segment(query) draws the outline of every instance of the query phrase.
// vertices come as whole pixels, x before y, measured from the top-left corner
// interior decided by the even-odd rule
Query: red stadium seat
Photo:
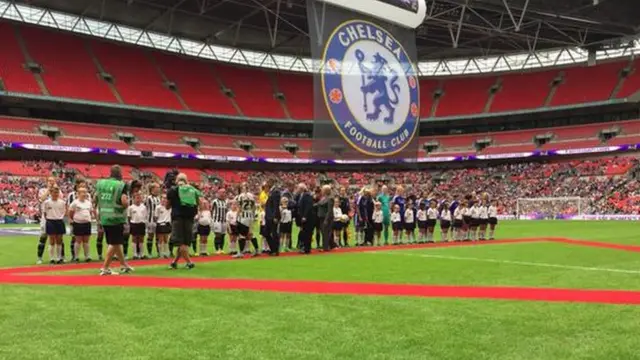
[[[41,65],[44,71],[42,77],[51,96],[106,102],[117,102],[110,90],[107,83],[99,77],[98,71],[89,54],[85,49],[83,39],[74,35],[50,31],[32,27],[22,27],[21,32],[31,55],[37,63]]]
[[[21,118],[0,117],[0,128],[8,132],[36,133],[38,130],[38,126],[42,123],[37,120]]]
[[[0,141],[7,142],[21,143],[40,144],[46,144],[51,145],[53,144],[52,140],[48,137],[44,135],[38,134],[16,133],[0,132]]]
[[[421,109],[420,113],[422,118],[426,118],[431,116],[431,111],[433,106],[434,100],[433,101],[434,92],[438,89],[439,81],[435,80],[420,80],[420,95]]]
[[[616,97],[619,98],[626,98],[635,94],[640,90],[640,60],[635,60],[632,67],[632,71],[623,83],[622,87],[618,93]]]
[[[233,91],[235,100],[245,116],[249,117],[272,118],[279,119],[285,117],[282,107],[278,101],[274,96],[274,89],[271,80],[265,71],[255,69],[230,66],[218,64],[215,67],[216,72],[225,86]]]
[[[515,74],[505,74],[501,76],[502,81],[500,90],[495,95],[491,107],[491,112],[502,112],[537,108],[542,107],[550,91],[552,81],[557,75],[559,71],[546,71],[544,72],[523,73]]]
[[[153,53],[158,64],[169,80],[175,83],[179,92],[189,109],[196,112],[213,113],[229,115],[239,115],[230,100],[222,92],[219,84],[214,75],[211,63],[194,59],[184,58],[179,56],[161,53]]]
[[[183,109],[176,96],[163,84],[163,80],[156,67],[145,53],[143,49],[130,46],[119,45],[101,41],[92,41],[92,50],[106,71],[114,77],[115,85],[122,99],[126,104],[140,106],[179,110]]]
[[[568,105],[573,104],[595,102],[609,99],[616,84],[619,78],[619,74],[625,63],[615,62],[617,63],[606,64],[590,67],[584,67],[570,68],[563,70],[565,74],[563,82],[558,85],[556,92],[550,104],[552,106]]]
[[[196,153],[196,151],[191,147],[187,145],[181,144],[171,144],[155,143],[135,142],[134,147],[139,150],[144,151],[160,152],[179,153],[185,154]]]
[[[64,137],[62,137],[57,140],[60,145],[65,146],[87,147],[92,148],[96,147],[101,148],[123,150],[130,150],[131,148],[125,143],[121,141],[116,140],[93,138]]]
[[[578,140],[557,142],[553,141],[545,144],[539,149],[543,150],[560,149],[574,149],[595,147],[602,146],[606,146],[598,139],[591,140]]]
[[[279,90],[284,94],[287,107],[293,119],[310,120],[314,120],[314,100],[313,77],[308,75],[289,74],[283,73],[278,73],[277,75]]]
[[[439,117],[482,113],[486,105],[489,98],[489,91],[491,87],[496,81],[496,77],[471,77],[469,78],[457,78],[444,81],[442,89],[444,91],[440,99],[436,114]]]
[[[490,146],[484,149],[481,153],[484,154],[500,154],[511,153],[530,152],[536,150],[536,145],[532,143],[530,144],[516,144],[512,145],[494,146]]]
[[[26,61],[21,50],[12,25],[5,22],[0,22],[0,79],[4,85],[7,91],[21,93],[36,94],[40,95],[42,94],[33,74],[24,67]]]
[[[555,136],[555,140],[561,141],[579,139],[597,138],[600,131],[609,127],[611,125],[603,124],[589,124],[587,125],[560,127],[554,128],[550,130]]]

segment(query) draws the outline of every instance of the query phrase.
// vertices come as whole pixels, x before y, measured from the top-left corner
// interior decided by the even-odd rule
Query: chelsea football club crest
[[[322,90],[329,115],[343,138],[358,151],[364,154],[381,157],[394,155],[400,152],[410,144],[417,131],[419,122],[419,88],[416,70],[404,48],[387,30],[371,22],[360,20],[350,20],[338,26],[328,40],[324,51],[322,77]]]

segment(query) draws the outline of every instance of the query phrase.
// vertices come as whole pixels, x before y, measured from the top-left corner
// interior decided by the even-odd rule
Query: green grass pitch
[[[0,311],[0,359],[211,359],[634,359],[639,359],[637,335],[640,331],[640,310],[639,306],[577,303],[372,296],[303,294],[251,291],[12,285],[0,284],[3,301]],[[640,291],[640,253],[551,242],[528,242],[464,247],[384,250],[372,252],[201,263],[192,271],[168,271],[165,266],[138,267],[133,276],[330,281],[366,283],[630,290]],[[633,222],[512,221],[500,223],[497,238],[564,237],[640,246],[640,227]],[[34,264],[37,239],[33,236],[0,237],[0,267],[14,267]],[[77,270],[66,274],[97,276],[95,270]]]

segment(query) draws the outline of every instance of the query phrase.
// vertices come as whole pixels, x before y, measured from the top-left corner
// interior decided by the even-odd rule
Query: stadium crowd
[[[524,163],[464,169],[454,169],[437,172],[425,171],[397,171],[381,173],[371,172],[363,173],[341,172],[247,172],[243,178],[251,189],[257,189],[269,178],[279,179],[280,184],[292,191],[294,185],[303,182],[315,188],[323,182],[346,187],[350,195],[354,196],[364,185],[387,184],[392,188],[396,185],[404,185],[407,195],[437,197],[488,191],[498,201],[499,214],[515,214],[517,207],[516,202],[517,198],[563,197],[579,197],[583,198],[582,211],[586,214],[634,214],[640,210],[637,200],[640,195],[640,184],[627,174],[638,166],[637,158],[626,157],[576,161],[557,163]],[[0,216],[16,216],[36,220],[39,216],[37,190],[43,186],[45,175],[56,174],[63,194],[69,193],[73,187],[73,176],[68,176],[63,163],[39,162],[24,162],[23,166],[34,168],[41,172],[42,177],[21,177],[6,173],[0,174]],[[205,196],[210,197],[222,186],[230,197],[237,195],[237,184],[229,183],[217,184],[202,181],[199,185]],[[143,182],[153,181],[153,178],[144,178]],[[610,169],[622,169],[618,173]]]
[[[581,197],[581,211],[585,214],[635,214],[639,213],[640,186],[633,175],[638,166],[638,158],[620,157],[552,163],[533,162],[491,166],[480,168],[454,169],[439,171],[344,172],[245,172],[241,178],[252,189],[258,189],[269,179],[277,179],[281,186],[293,193],[295,184],[304,183],[317,190],[322,183],[345,187],[352,200],[364,185],[388,185],[391,189],[402,184],[408,197],[444,199],[453,195],[487,192],[497,201],[499,213],[503,215],[516,214],[518,198],[567,197]],[[24,162],[23,166],[35,169],[41,177],[22,177],[0,172],[0,217],[14,217],[37,221],[40,215],[36,189],[44,187],[45,177],[52,174],[58,177],[61,192],[66,195],[72,191],[74,177],[71,171],[66,171],[65,163],[40,162]],[[548,209],[543,212],[556,214],[577,212],[577,202],[565,203],[556,201],[545,204],[541,202],[521,204],[520,215],[542,210],[526,207],[555,206],[557,210]],[[198,185],[205,197],[210,198],[222,187],[230,198],[238,194],[238,183],[217,183],[202,180]],[[144,183],[153,181],[153,177],[145,177],[140,180]],[[93,183],[89,181],[89,191],[93,193]]]

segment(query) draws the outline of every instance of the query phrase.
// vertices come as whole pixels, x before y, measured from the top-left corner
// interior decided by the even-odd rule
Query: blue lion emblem
[[[361,90],[365,98],[364,105],[364,110],[367,114],[367,119],[374,121],[379,119],[383,106],[388,110],[388,116],[384,118],[384,122],[389,124],[394,123],[395,109],[399,102],[400,87],[397,83],[399,78],[396,72],[389,68],[387,60],[377,52],[373,57],[372,67],[368,67],[365,61],[365,54],[360,50],[356,50],[355,54],[361,70],[363,83]],[[373,102],[374,108],[372,112],[368,112],[367,94],[374,94]],[[389,93],[387,85],[388,78],[387,74],[392,77],[388,85],[391,90],[391,94]]]

